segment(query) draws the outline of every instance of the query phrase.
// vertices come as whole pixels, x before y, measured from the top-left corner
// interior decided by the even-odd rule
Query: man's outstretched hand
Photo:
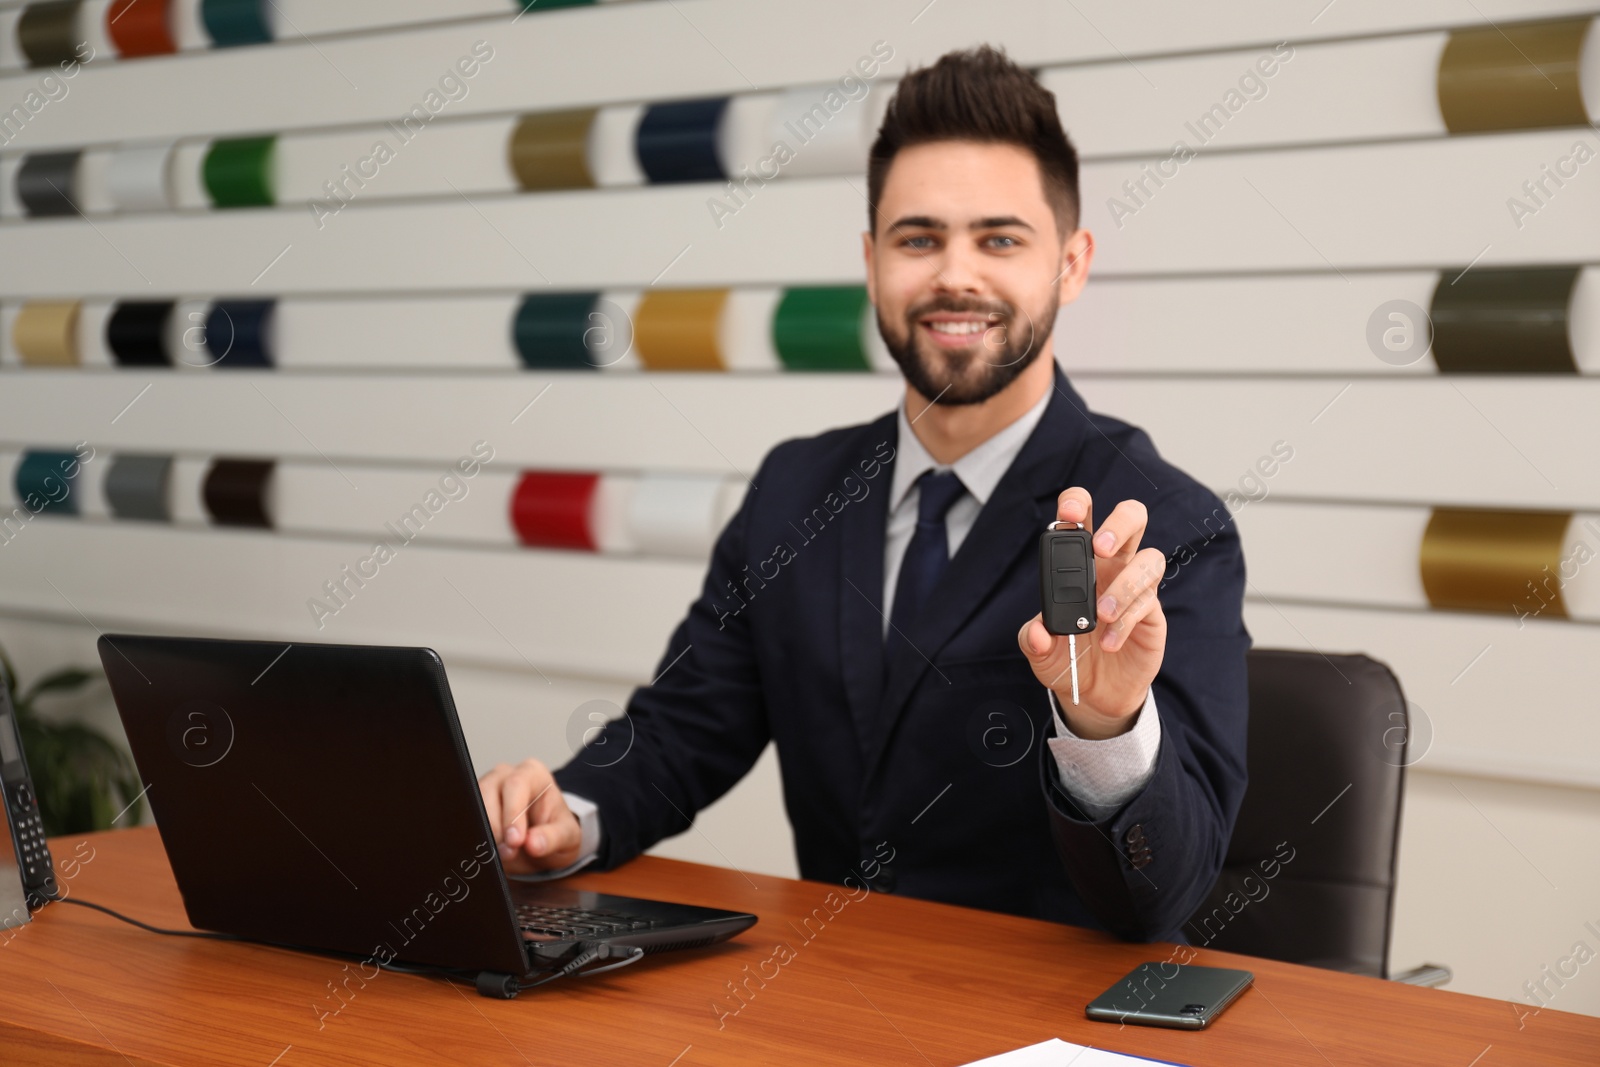
[[[1072,486],[1058,497],[1058,521],[1082,523],[1091,532],[1096,569],[1097,629],[1077,639],[1080,705],[1071,704],[1069,638],[1049,633],[1038,613],[1019,630],[1018,641],[1040,682],[1054,691],[1070,730],[1081,739],[1102,740],[1129,730],[1163,661],[1167,624],[1156,594],[1167,562],[1159,548],[1138,548],[1147,526],[1147,508],[1137,500],[1121,501],[1096,533],[1092,525],[1092,500],[1086,489]]]
[[[498,764],[479,780],[483,801],[505,871],[514,874],[558,870],[577,861],[581,843],[580,823],[569,808],[549,769],[538,760],[529,758],[516,765]]]

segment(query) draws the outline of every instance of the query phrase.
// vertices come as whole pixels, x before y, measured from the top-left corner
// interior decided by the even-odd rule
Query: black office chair
[[[1194,945],[1387,979],[1400,813],[1406,764],[1419,756],[1411,744],[1408,708],[1399,682],[1385,665],[1364,655],[1323,655],[1315,652],[1257,649],[1248,652],[1249,696],[1248,785],[1218,884],[1184,929]],[[1428,965],[1394,978],[1414,984],[1439,985],[1451,977],[1447,968]]]

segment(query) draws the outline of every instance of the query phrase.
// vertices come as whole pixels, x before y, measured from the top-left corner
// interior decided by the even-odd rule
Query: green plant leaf
[[[76,690],[96,678],[98,674],[76,667],[67,667],[45,676],[32,684],[25,692],[22,698],[22,702],[31,706],[34,700],[40,695],[47,692],[62,692]]]

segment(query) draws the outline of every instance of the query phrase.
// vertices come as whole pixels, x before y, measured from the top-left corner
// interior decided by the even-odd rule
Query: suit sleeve
[[[701,592],[674,631],[654,672],[654,682],[634,689],[623,716],[610,722],[554,776],[560,789],[585,797],[597,805],[602,834],[595,867],[609,870],[646,850],[662,839],[687,830],[696,814],[723,794],[748,772],[771,737],[750,632],[749,614],[728,590],[736,587],[746,564],[745,533],[768,462],[764,462],[741,505],[717,538]]]
[[[1242,549],[1233,518],[1214,494],[1202,491],[1167,502],[1164,530],[1187,529],[1192,535],[1168,553],[1168,565],[1158,593],[1169,626],[1163,664],[1152,686],[1162,716],[1162,737],[1153,772],[1145,786],[1108,817],[1092,819],[1061,786],[1046,745],[1039,767],[1056,848],[1071,883],[1092,912],[1115,934],[1129,940],[1184,940],[1181,927],[1216,883],[1246,785],[1247,676],[1245,655],[1251,643],[1241,615],[1245,577]]]

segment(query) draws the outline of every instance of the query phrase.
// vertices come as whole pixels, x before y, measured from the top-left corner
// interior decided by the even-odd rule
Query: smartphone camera
[[[1179,1011],[1179,1014],[1187,1016],[1202,1016],[1206,1010],[1206,1005],[1192,1003],[1183,1006]]]

